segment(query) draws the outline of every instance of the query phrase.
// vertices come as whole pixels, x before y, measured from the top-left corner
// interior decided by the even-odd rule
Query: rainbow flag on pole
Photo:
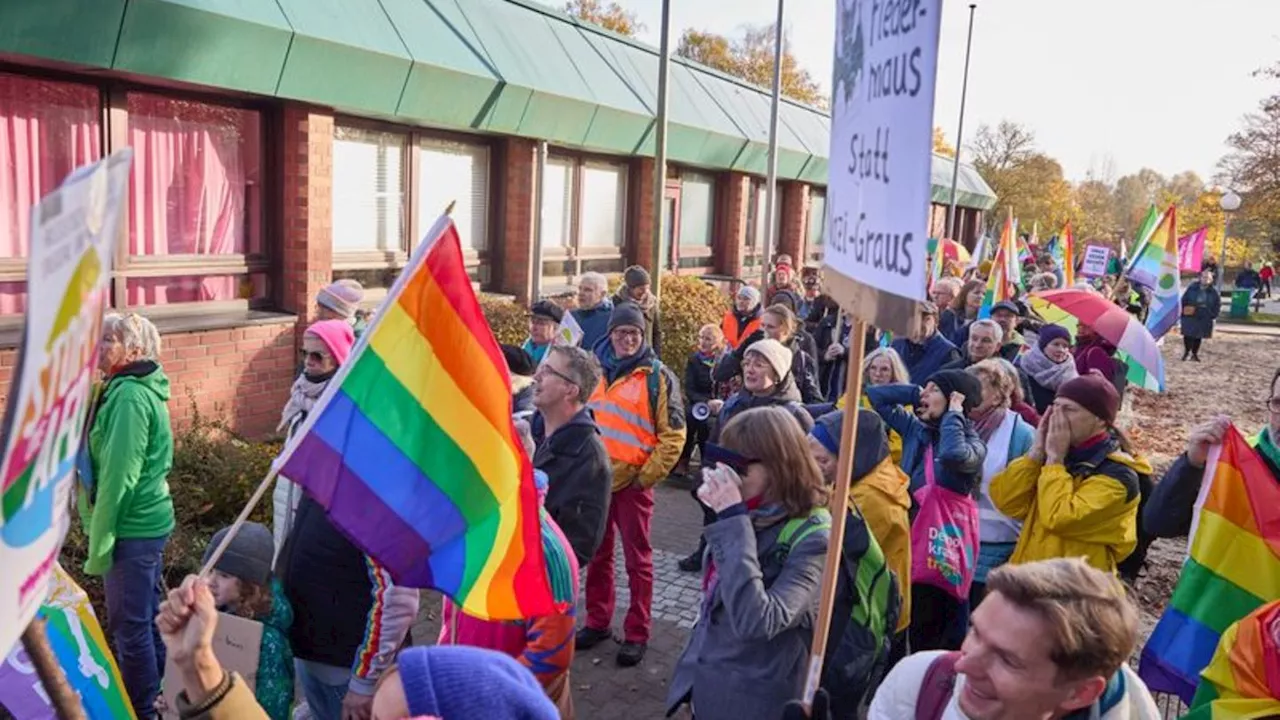
[[[1161,216],[1154,204],[1152,204],[1141,222],[1134,239],[1134,246],[1130,257],[1122,250],[1121,256],[1127,258],[1127,265],[1124,269],[1123,274],[1128,276],[1142,256]]]
[[[1249,720],[1280,717],[1280,644],[1275,635],[1276,624],[1280,621],[1280,599],[1261,607],[1225,631],[1209,666],[1204,672],[1190,711],[1182,720]]]
[[[1015,225],[1010,211],[1004,226],[989,274],[986,288],[978,318],[989,318],[994,304],[1014,297],[1020,276],[1020,269],[1016,263],[1017,251],[1015,240]]]
[[[1280,488],[1266,464],[1233,425],[1227,432],[1221,445],[1211,451],[1196,508],[1190,539],[1189,555],[1168,606],[1143,650],[1139,674],[1153,692],[1174,693],[1190,705],[1204,671],[1228,628],[1267,602],[1280,598]]]
[[[1074,254],[1074,240],[1070,221],[1067,221],[1061,233],[1050,242],[1049,250],[1051,255],[1063,273],[1063,288],[1072,287],[1075,283]]]
[[[448,595],[469,614],[482,619],[514,620],[552,612],[553,602],[541,541],[538,505],[531,464],[514,429],[508,370],[467,277],[457,230],[447,216],[438,220],[401,274],[358,343],[286,451],[280,474],[298,483],[325,508],[331,521],[402,586],[436,589]]]
[[[1137,280],[1136,274],[1150,275],[1152,282],[1144,283],[1153,290],[1146,326],[1154,338],[1159,339],[1177,324],[1181,313],[1181,290],[1179,278],[1179,253],[1177,243],[1176,205],[1171,205],[1162,217],[1140,255],[1131,267],[1130,276]]]

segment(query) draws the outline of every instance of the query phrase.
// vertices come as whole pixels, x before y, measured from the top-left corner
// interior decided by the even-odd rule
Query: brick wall
[[[632,231],[629,235],[625,255],[628,264],[637,264],[651,270],[654,235],[654,208],[653,201],[655,160],[651,158],[637,158],[632,161],[628,184],[629,190],[628,206]],[[664,269],[670,260],[669,256],[662,258]]]
[[[499,292],[514,295],[518,303],[527,305],[530,301],[532,273],[541,269],[531,268],[535,225],[538,214],[535,207],[535,195],[537,175],[537,145],[535,141],[518,138],[506,138],[501,142],[503,162],[498,182],[491,184],[491,191],[501,191],[501,217],[499,238],[502,244],[497,259],[496,284]]]
[[[288,105],[283,114],[283,149],[282,218],[283,228],[281,309],[299,315],[300,323],[313,319],[315,311],[314,299],[319,290],[332,281],[332,193],[334,120],[332,112],[299,105]]]
[[[713,242],[717,263],[717,271],[726,275],[737,277],[742,274],[749,219],[751,178],[744,173],[728,172],[722,174],[717,184],[716,234]]]
[[[779,186],[781,202],[781,221],[778,254],[790,254],[794,264],[803,265],[806,236],[809,199],[809,185],[797,182],[780,183]]]

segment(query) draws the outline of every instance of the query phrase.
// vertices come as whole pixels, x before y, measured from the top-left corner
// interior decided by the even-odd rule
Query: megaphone
[[[698,402],[691,409],[691,413],[694,419],[700,421],[704,421],[709,418],[711,411],[708,402]]]

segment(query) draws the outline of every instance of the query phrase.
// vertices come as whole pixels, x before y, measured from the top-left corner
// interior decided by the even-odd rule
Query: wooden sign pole
[[[21,640],[24,649],[44,689],[60,720],[88,720],[77,694],[69,684],[49,644],[45,629],[45,619],[37,617],[24,630]]]
[[[821,680],[822,669],[841,564],[842,542],[847,514],[846,510],[856,448],[857,414],[862,393],[866,330],[866,322],[858,318],[853,324],[846,376],[844,418],[841,436],[836,478],[829,504],[832,517],[829,546],[822,579],[818,619],[815,628],[807,679],[803,699],[806,711],[810,709]]]

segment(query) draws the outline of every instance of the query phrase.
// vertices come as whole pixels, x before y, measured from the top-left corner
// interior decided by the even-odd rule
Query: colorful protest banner
[[[1079,274],[1084,277],[1099,277],[1106,274],[1112,253],[1111,249],[1105,246],[1087,245]]]
[[[44,619],[49,644],[71,687],[78,694],[88,718],[131,719],[135,716],[125,691],[119,670],[85,592],[55,563],[53,567],[50,597],[40,608],[39,613]],[[14,648],[0,667],[0,704],[16,718],[27,720],[54,720],[56,713],[24,650],[19,646]]]
[[[262,623],[227,613],[219,613],[213,644],[214,655],[225,670],[239,674],[251,692],[255,690],[263,632]],[[178,718],[176,698],[183,689],[180,673],[170,658],[166,665],[162,686],[162,718]]]
[[[0,652],[11,649],[46,597],[52,570],[69,523],[68,508],[74,482],[74,464],[84,434],[103,314],[108,304],[112,265],[133,152],[126,148],[95,164],[77,169],[61,186],[33,207],[27,277],[29,294],[21,347],[8,398],[3,435],[5,442],[0,478],[0,577]]]
[[[916,303],[926,299],[928,226],[931,189],[933,114],[941,7],[941,0],[922,0],[913,4],[911,12],[896,14],[884,4],[867,0],[837,0],[828,196],[828,228],[824,260],[830,271],[824,273],[831,295],[859,318],[883,328],[908,335],[920,321]]]

